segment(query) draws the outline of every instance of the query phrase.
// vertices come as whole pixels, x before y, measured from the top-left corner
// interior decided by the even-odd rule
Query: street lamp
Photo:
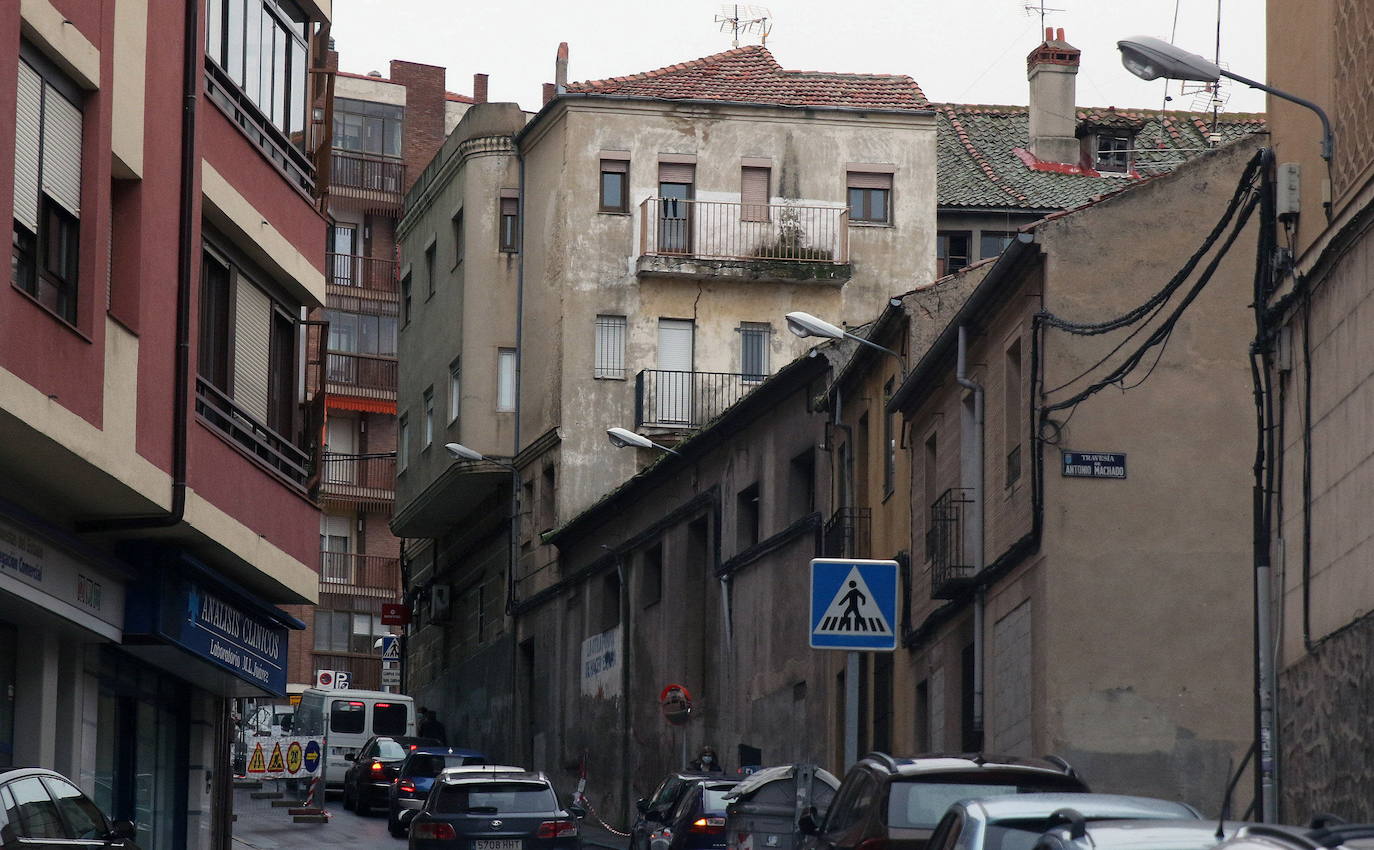
[[[477,461],[486,461],[515,471],[515,467],[511,463],[498,459],[489,457],[475,450],[458,443],[447,443],[444,447],[447,453],[456,460]]]
[[[619,427],[607,428],[608,439],[613,446],[617,448],[631,447],[648,449],[654,448],[673,455],[681,455],[676,450],[659,444],[635,432]]]
[[[837,326],[804,312],[795,311],[786,314],[785,318],[789,330],[799,338],[817,337],[837,340],[847,338],[895,357],[900,365],[903,379],[906,375],[906,363],[904,358],[895,351],[848,332]]]
[[[1305,107],[1316,113],[1322,124],[1321,156],[1329,165],[1332,159],[1334,143],[1329,120],[1324,110],[1313,102],[1223,69],[1199,55],[1190,53],[1163,40],[1147,36],[1136,36],[1118,41],[1117,45],[1122,55],[1122,63],[1131,73],[1147,81],[1161,78],[1214,83],[1225,77]]]

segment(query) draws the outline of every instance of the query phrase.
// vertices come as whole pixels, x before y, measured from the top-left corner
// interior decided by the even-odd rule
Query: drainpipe
[[[859,723],[859,695],[860,661],[858,651],[846,652],[845,684],[844,737],[843,743],[844,761],[842,767],[846,770],[858,761]],[[837,385],[834,391],[833,420],[835,427],[846,430],[846,451],[840,458],[841,493],[852,497],[851,464],[845,462],[848,453],[852,448],[852,427],[842,424],[843,397],[842,388]],[[846,507],[845,499],[840,499],[839,509]],[[844,555],[853,556],[853,551],[845,551]]]
[[[77,531],[90,532],[172,527],[180,524],[184,518],[187,484],[188,407],[189,403],[191,304],[195,222],[195,180],[198,164],[196,141],[196,117],[199,93],[200,63],[199,2],[187,2],[184,23],[182,116],[181,128],[180,179],[176,313],[176,345],[174,369],[172,487],[170,508],[164,513],[106,517],[77,523]]]
[[[967,325],[959,325],[958,336],[956,382],[973,394],[973,409],[961,402],[961,487],[972,492],[971,509],[963,536],[964,558],[971,563],[975,577],[984,567],[984,536],[983,531],[984,509],[983,477],[984,469],[984,388],[967,376]],[[975,596],[974,619],[974,668],[973,727],[980,737],[984,727],[984,623],[986,603],[985,588],[979,584]]]

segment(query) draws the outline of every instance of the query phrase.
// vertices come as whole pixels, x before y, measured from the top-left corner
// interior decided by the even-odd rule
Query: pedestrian
[[[419,736],[434,739],[443,744],[447,744],[445,727],[438,719],[436,713],[423,706],[418,709],[417,718],[418,727],[417,731]]]
[[[689,769],[695,772],[712,773],[723,773],[723,769],[712,746],[707,745],[702,747],[697,757],[689,763]]]

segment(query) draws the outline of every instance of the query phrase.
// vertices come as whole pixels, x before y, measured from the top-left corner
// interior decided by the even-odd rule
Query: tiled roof
[[[472,96],[467,96],[452,92],[446,92],[445,95],[447,101],[471,104],[475,104],[476,100]]]
[[[1175,166],[1210,149],[1211,115],[1207,113],[1091,108],[1077,109],[1079,125],[1137,128],[1133,174],[1110,174],[1036,161],[1029,151],[1028,107],[951,104],[937,104],[938,202],[942,207],[1050,210],[1074,207],[1148,177],[1172,170]],[[1222,113],[1216,128],[1222,144],[1265,130],[1263,115]]]
[[[860,74],[786,70],[780,67],[768,49],[762,46],[750,45],[694,60],[634,75],[568,84],[568,92],[671,99],[687,99],[778,104],[790,106],[826,106],[879,109],[924,109],[930,106],[916,82],[907,75]]]

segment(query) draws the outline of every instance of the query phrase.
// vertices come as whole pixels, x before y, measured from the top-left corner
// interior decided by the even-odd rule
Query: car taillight
[[[410,832],[411,837],[417,839],[446,840],[452,840],[456,838],[456,834],[452,825],[444,822],[420,822],[412,825]]]
[[[380,761],[374,761],[370,767],[370,773],[373,778],[384,778],[385,774],[385,767]]]
[[[413,782],[407,781],[398,781],[398,791],[405,793],[413,793],[416,791],[416,787]]]
[[[726,821],[724,817],[703,817],[694,821],[691,825],[689,831],[694,833],[703,834],[713,834],[722,832],[725,827]]]
[[[549,839],[563,837],[576,837],[578,833],[578,827],[576,821],[562,820],[541,822],[536,833],[536,837],[542,839]]]

